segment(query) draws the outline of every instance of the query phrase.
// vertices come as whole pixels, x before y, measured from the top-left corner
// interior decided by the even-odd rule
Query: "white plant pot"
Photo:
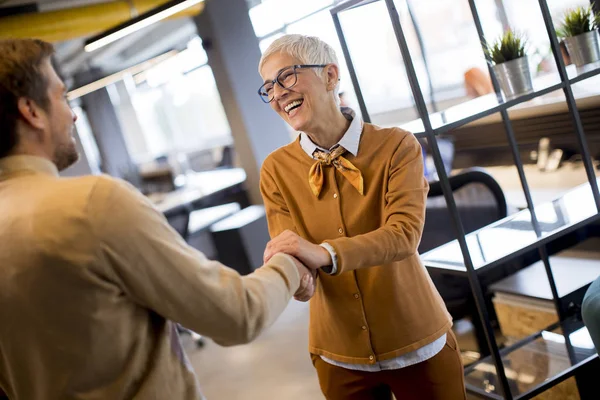
[[[597,30],[593,30],[593,31],[572,37],[563,38],[565,43],[571,60],[577,67],[596,62],[600,60],[600,38]]]
[[[503,63],[497,64],[492,67],[506,99],[510,100],[533,91],[533,87],[531,73],[527,56]]]

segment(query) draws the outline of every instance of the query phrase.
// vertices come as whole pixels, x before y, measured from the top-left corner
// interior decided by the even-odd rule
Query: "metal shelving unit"
[[[571,85],[600,74],[600,67],[584,72],[569,75],[563,60],[546,0],[538,0],[558,71],[557,83],[546,87],[536,88],[535,92],[504,102],[497,79],[489,67],[495,94],[475,101],[478,112],[461,112],[460,107],[451,113],[444,111],[430,114],[417,78],[413,60],[394,0],[349,0],[332,8],[331,12],[364,120],[371,121],[340,20],[340,14],[348,10],[378,2],[385,3],[403,60],[415,103],[420,119],[413,122],[408,130],[428,140],[439,179],[458,239],[422,256],[428,267],[448,269],[467,276],[490,351],[490,357],[481,360],[466,370],[467,377],[479,368],[490,366],[495,369],[493,389],[482,389],[466,382],[470,393],[489,399],[529,399],[566,379],[599,358],[591,353],[586,357],[578,357],[578,349],[572,341],[569,332],[581,332],[582,326],[572,329],[577,323],[570,316],[559,298],[546,247],[548,243],[600,219],[600,196],[597,178]],[[550,229],[538,220],[508,111],[511,107],[560,89],[564,92],[588,180],[586,185],[575,190],[577,199],[586,202],[586,210],[583,216],[574,221]],[[528,207],[521,212],[466,236],[457,208],[443,163],[436,137],[464,125],[495,113],[500,113]],[[492,328],[479,275],[482,271],[495,267],[530,250],[537,250],[544,266],[553,296],[555,307],[561,321],[559,328],[551,327],[509,348],[500,349]],[[506,361],[513,355],[524,351],[537,339],[559,335],[555,329],[562,329],[568,363],[562,372],[543,381],[524,391],[515,389],[515,382],[507,373]],[[500,226],[505,226],[516,221],[526,224],[531,235],[529,239],[512,247],[501,257],[485,260],[485,251],[477,235]],[[475,25],[481,42],[486,43],[475,0],[465,0],[469,3]],[[454,260],[453,264],[435,259],[444,250],[454,250],[454,254],[460,253],[461,260]],[[580,389],[582,398],[590,395]]]

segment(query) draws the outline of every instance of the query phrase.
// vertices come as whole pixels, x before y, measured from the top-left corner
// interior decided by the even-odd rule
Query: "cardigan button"
[[[369,360],[372,361],[374,360],[374,356],[370,355],[372,356],[369,356]]]
[[[360,299],[358,298],[360,297],[358,293],[356,293],[355,295],[354,293],[354,298],[356,299]]]
[[[337,200],[338,195],[336,192],[333,196],[335,200],[336,198]]]
[[[367,330],[367,327],[363,325],[361,328],[363,329],[361,330]]]
[[[344,232],[342,228],[339,228],[338,231],[340,234],[344,234],[342,233]]]

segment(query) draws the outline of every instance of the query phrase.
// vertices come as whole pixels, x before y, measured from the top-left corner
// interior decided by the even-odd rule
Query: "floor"
[[[229,348],[222,348],[207,339],[205,347],[197,349],[188,337],[184,337],[184,343],[191,361],[196,371],[204,394],[208,400],[245,400],[280,399],[291,400],[324,399],[320,391],[318,381],[308,353],[308,304],[292,301],[286,310],[271,328],[251,344]]]
[[[254,342],[247,345],[228,348],[221,347],[207,339],[204,347],[198,349],[188,335],[183,335],[182,340],[197,374],[204,394],[208,400],[320,400],[325,398],[320,391],[317,377],[308,354],[308,304],[292,301],[276,323]],[[462,349],[467,357],[476,346],[468,321],[463,320],[455,322],[454,329]]]

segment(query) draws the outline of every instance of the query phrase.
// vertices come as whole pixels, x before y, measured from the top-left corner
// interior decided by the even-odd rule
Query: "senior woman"
[[[280,251],[297,257],[308,267],[319,272],[319,282],[310,306],[309,348],[322,390],[327,399],[390,399],[392,393],[401,400],[445,399],[465,399],[463,369],[450,317],[417,253],[423,227],[428,184],[423,175],[423,161],[420,145],[412,134],[397,128],[383,128],[363,122],[350,108],[339,108],[339,70],[337,58],[332,48],[318,38],[299,35],[287,35],[275,41],[264,53],[258,68],[264,82],[258,93],[299,135],[296,140],[272,153],[264,162],[261,172],[261,191],[265,204],[271,240],[265,251],[265,260]]]

